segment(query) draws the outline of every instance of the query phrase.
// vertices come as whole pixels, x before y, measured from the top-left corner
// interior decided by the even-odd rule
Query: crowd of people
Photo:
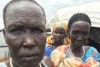
[[[5,27],[4,30],[4,36],[6,43],[8,46],[10,54],[10,60],[3,62],[0,63],[0,67],[100,67],[100,54],[94,47],[88,46],[87,47],[89,35],[91,27],[91,21],[88,15],[84,13],[77,13],[72,16],[69,20],[68,24],[65,22],[56,22],[51,28],[52,34],[49,36],[46,35],[46,18],[44,9],[36,2],[33,0],[11,0],[5,7],[3,13],[3,18]]]

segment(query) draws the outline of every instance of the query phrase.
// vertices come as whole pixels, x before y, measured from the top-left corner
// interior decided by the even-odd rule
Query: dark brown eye
[[[84,37],[85,36],[89,35],[89,33],[85,32],[83,32]]]
[[[80,32],[76,31],[71,32],[75,35],[76,35]]]
[[[20,35],[18,34],[22,34],[24,32],[23,28],[15,28],[11,30],[10,33]]]
[[[34,29],[30,31],[33,33],[35,33],[40,34],[44,32],[43,30],[39,29]]]

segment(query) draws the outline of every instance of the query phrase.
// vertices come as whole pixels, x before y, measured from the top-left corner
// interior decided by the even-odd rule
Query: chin
[[[21,60],[21,63],[18,63],[24,67],[35,66],[37,66],[39,62],[37,59],[37,61],[27,60]]]
[[[20,63],[27,66],[28,65],[37,65],[39,63],[39,59],[32,57],[21,57],[23,58],[19,59]]]
[[[78,47],[79,47],[83,46],[83,44],[74,44]]]

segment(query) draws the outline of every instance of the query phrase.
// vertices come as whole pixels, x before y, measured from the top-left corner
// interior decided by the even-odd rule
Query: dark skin
[[[49,57],[45,56],[44,57],[43,59],[44,61],[48,66],[49,67],[54,67],[53,63]]]
[[[87,44],[87,41],[89,37],[90,28],[90,24],[88,22],[82,21],[78,21],[74,22],[71,26],[69,30],[70,40],[71,38],[71,43],[70,47],[72,51],[76,57],[81,57],[83,54],[82,46]],[[85,46],[85,47],[86,52],[89,48],[88,46]]]
[[[57,27],[53,30],[52,34],[54,37],[54,41],[53,39],[54,43],[55,48],[56,47],[62,45],[63,45],[63,41],[65,36],[65,31],[63,27],[57,26],[59,27]]]
[[[46,24],[45,20],[46,20],[44,13],[40,7],[34,3],[29,1],[18,1],[20,2],[16,2],[10,5],[7,9],[5,20],[5,31],[4,29],[6,43],[7,43],[9,48],[10,54],[11,58],[12,56],[12,61],[13,67],[39,67],[39,64],[42,59],[44,55],[46,39],[46,30],[45,26]],[[9,61],[8,63],[7,61],[7,66],[10,67]]]

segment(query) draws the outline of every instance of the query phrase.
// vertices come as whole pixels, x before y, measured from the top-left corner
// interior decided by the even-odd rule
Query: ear
[[[3,29],[3,33],[5,37],[5,29]]]
[[[69,35],[69,28],[66,32],[66,37],[70,36]]]
[[[3,30],[4,38],[4,39],[7,44],[5,33],[5,27]]]

